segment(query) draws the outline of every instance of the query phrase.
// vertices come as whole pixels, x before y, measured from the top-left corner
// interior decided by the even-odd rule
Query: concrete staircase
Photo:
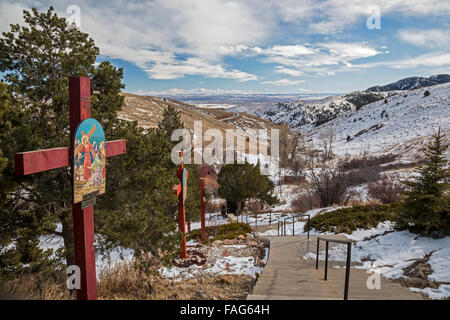
[[[253,293],[246,298],[250,300],[327,300],[332,299],[342,300],[344,295],[345,262],[329,261],[328,274],[328,280],[324,281],[324,261],[319,261],[319,269],[315,269],[315,260],[302,258],[308,252],[316,252],[317,238],[312,236],[309,240],[304,236],[281,236],[279,237],[270,237],[270,250],[268,263],[264,269],[254,288]],[[421,294],[412,292],[399,284],[381,277],[381,289],[367,289],[367,280],[371,273],[366,273],[367,270],[351,268],[349,287],[349,299],[378,300],[384,300],[389,299],[400,300],[423,299]],[[321,242],[320,250],[324,250],[325,243]],[[337,239],[346,239],[342,236],[332,236]],[[330,243],[330,248],[337,244]],[[333,268],[339,265],[343,268]]]

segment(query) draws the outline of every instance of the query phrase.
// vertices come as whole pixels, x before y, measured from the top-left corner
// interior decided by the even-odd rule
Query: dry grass
[[[32,274],[26,274],[19,276],[12,280],[0,282],[0,295],[8,298],[19,299],[28,299],[51,300],[63,300],[74,299],[76,296],[67,289],[65,281],[64,274],[57,271],[56,278],[50,278],[42,273]]]
[[[247,293],[251,291],[253,286],[253,279],[249,276],[221,276],[213,275],[199,279],[176,281],[161,277],[157,272],[145,272],[137,265],[122,263],[109,270],[106,270],[100,274],[98,289],[99,298],[112,300],[121,299],[161,300],[216,299],[242,299],[246,297]]]
[[[221,131],[223,136],[223,146],[225,149],[226,143],[225,138],[227,129],[264,129],[269,129],[268,135],[270,136],[270,128],[276,128],[280,129],[281,127],[267,120],[251,115],[244,113],[233,113],[218,109],[201,108],[171,99],[165,99],[157,97],[147,96],[142,96],[126,93],[121,93],[125,98],[123,109],[119,112],[119,116],[124,119],[137,121],[139,125],[146,129],[151,128],[155,128],[162,119],[164,110],[169,105],[174,106],[180,113],[181,120],[186,128],[192,132],[194,125],[194,121],[202,121],[202,128],[203,132],[209,129],[217,129]],[[246,142],[246,152],[249,153],[249,142],[245,133],[238,131],[237,135],[243,137]],[[203,147],[209,145],[211,141],[203,140]]]
[[[111,268],[105,269],[100,272],[97,287],[99,300],[160,300],[215,299],[228,300],[245,299],[247,294],[251,292],[254,284],[254,279],[246,275],[213,275],[199,279],[185,280],[179,282],[162,277],[153,269],[148,269],[143,264],[136,262],[132,263],[122,262]],[[59,279],[46,279],[43,274],[29,274],[20,276],[15,279],[0,283],[0,298],[26,299],[61,300],[76,299],[75,292],[68,291],[64,278]]]

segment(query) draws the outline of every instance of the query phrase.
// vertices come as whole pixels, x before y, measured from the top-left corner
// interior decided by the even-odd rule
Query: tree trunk
[[[241,201],[237,201],[236,206],[237,207],[236,210],[236,215],[240,215],[241,213],[242,206],[242,202]]]

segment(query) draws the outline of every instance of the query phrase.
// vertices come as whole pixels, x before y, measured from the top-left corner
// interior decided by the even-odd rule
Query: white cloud
[[[397,37],[401,40],[405,42],[410,43],[414,45],[432,48],[450,48],[450,34],[448,30],[432,29],[427,30],[409,29],[404,29],[398,31]]]
[[[320,44],[320,47],[328,49],[329,53],[344,59],[354,59],[365,58],[369,57],[374,56],[380,53],[376,50],[364,44],[358,43],[347,43],[332,42],[328,43],[324,43]]]
[[[314,51],[310,48],[300,45],[296,44],[298,45],[277,45],[262,51],[261,53],[268,55],[280,56],[284,57],[288,57],[292,58],[300,56],[314,54]]]
[[[388,61],[360,64],[350,66],[355,69],[362,68],[366,69],[368,68],[387,67],[395,69],[412,69],[420,67],[432,68],[450,66],[450,53],[446,52],[433,52],[406,59],[400,59]]]
[[[329,42],[325,43],[318,43],[313,45],[309,45],[307,49],[308,54],[293,56],[273,53],[273,50],[262,50],[265,52],[272,52],[260,60],[266,63],[276,63],[280,66],[276,66],[274,72],[277,73],[282,73],[294,76],[306,74],[323,76],[324,75],[334,75],[336,71],[340,71],[352,66],[353,61],[360,59],[372,57],[382,53],[365,43],[345,42]]]
[[[278,86],[288,86],[297,85],[305,81],[303,80],[293,80],[285,79],[282,79],[274,81],[269,81],[261,82],[261,84],[268,84]]]
[[[322,1],[310,0],[286,0],[282,1],[272,0],[275,6],[284,21],[301,25],[305,25],[305,29],[311,33],[330,34],[340,32],[346,28],[358,22],[364,23],[370,15],[367,10],[372,6],[379,6],[381,14],[381,19],[389,15],[397,15],[417,17],[430,16],[441,16],[446,17],[450,12],[450,2],[438,0],[416,0],[412,1],[396,0],[360,0],[356,1],[340,0],[326,0]]]
[[[257,43],[265,38],[271,27],[269,22],[259,19],[250,3],[214,0],[158,0],[143,2],[135,0],[126,1],[119,0],[93,2],[85,0],[75,3],[81,8],[81,29],[92,37],[100,49],[101,55],[107,58],[120,59],[130,62],[147,71],[150,76],[156,79],[174,79],[194,74],[213,78],[222,77],[240,81],[257,80],[256,76],[240,70],[229,70],[222,62],[224,56],[230,55],[229,49],[244,53],[245,48],[255,48]],[[34,6],[41,10],[47,10],[48,3],[31,0],[16,1],[6,0],[1,2],[0,21],[2,31],[10,29],[7,24],[21,22],[22,9],[29,9]],[[63,0],[54,5],[59,15],[67,17],[66,8],[73,4],[73,0]]]
[[[216,65],[210,64],[198,58],[189,58],[183,61],[174,60],[169,63],[157,63],[145,70],[153,79],[177,79],[187,75],[199,75],[211,78],[226,78],[235,79],[241,82],[259,79],[256,75],[237,70],[226,70],[220,65]]]
[[[356,64],[359,60],[390,52],[383,47],[379,50],[372,45],[356,42],[332,41],[308,44],[295,38],[309,32],[331,35],[358,23],[363,27],[368,16],[367,8],[377,4],[381,10],[382,20],[389,15],[401,15],[407,17],[447,17],[450,12],[450,2],[438,0],[361,0],[357,1],[339,0],[270,0],[266,1],[256,0],[231,1],[213,0],[151,0],[144,2],[133,0],[90,1],[80,0],[75,3],[81,8],[81,29],[94,38],[104,57],[112,59],[120,59],[133,63],[155,79],[178,79],[190,75],[196,75],[212,78],[233,79],[240,82],[257,80],[258,76],[245,69],[245,65],[238,68],[230,66],[225,63],[227,57],[255,57],[261,62],[275,64],[274,73],[297,77],[307,75],[331,75],[336,72],[368,67],[376,64]],[[448,48],[449,37],[445,30],[416,30],[409,29],[398,32],[399,39],[413,44],[442,50]],[[8,24],[22,22],[22,9],[34,6],[46,11],[49,2],[33,0],[2,0],[0,4],[0,31],[9,30]],[[403,61],[384,62],[380,64],[394,68],[417,65],[446,65],[447,56],[441,51],[435,60],[422,56]],[[67,16],[66,10],[68,6],[74,4],[74,0],[61,0],[54,4],[60,15]],[[286,39],[294,42],[286,45]]]
[[[287,68],[282,66],[276,66],[274,72],[277,73],[285,74],[296,77],[304,75],[304,72],[300,70],[292,69]]]

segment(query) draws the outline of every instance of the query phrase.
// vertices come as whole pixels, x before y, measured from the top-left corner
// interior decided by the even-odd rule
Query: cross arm
[[[14,155],[15,167],[15,174],[18,176],[22,176],[68,166],[70,165],[70,148],[66,147],[59,148],[56,148],[39,150],[27,152],[17,153]],[[126,140],[115,140],[106,142],[106,156],[109,157],[126,153]]]

